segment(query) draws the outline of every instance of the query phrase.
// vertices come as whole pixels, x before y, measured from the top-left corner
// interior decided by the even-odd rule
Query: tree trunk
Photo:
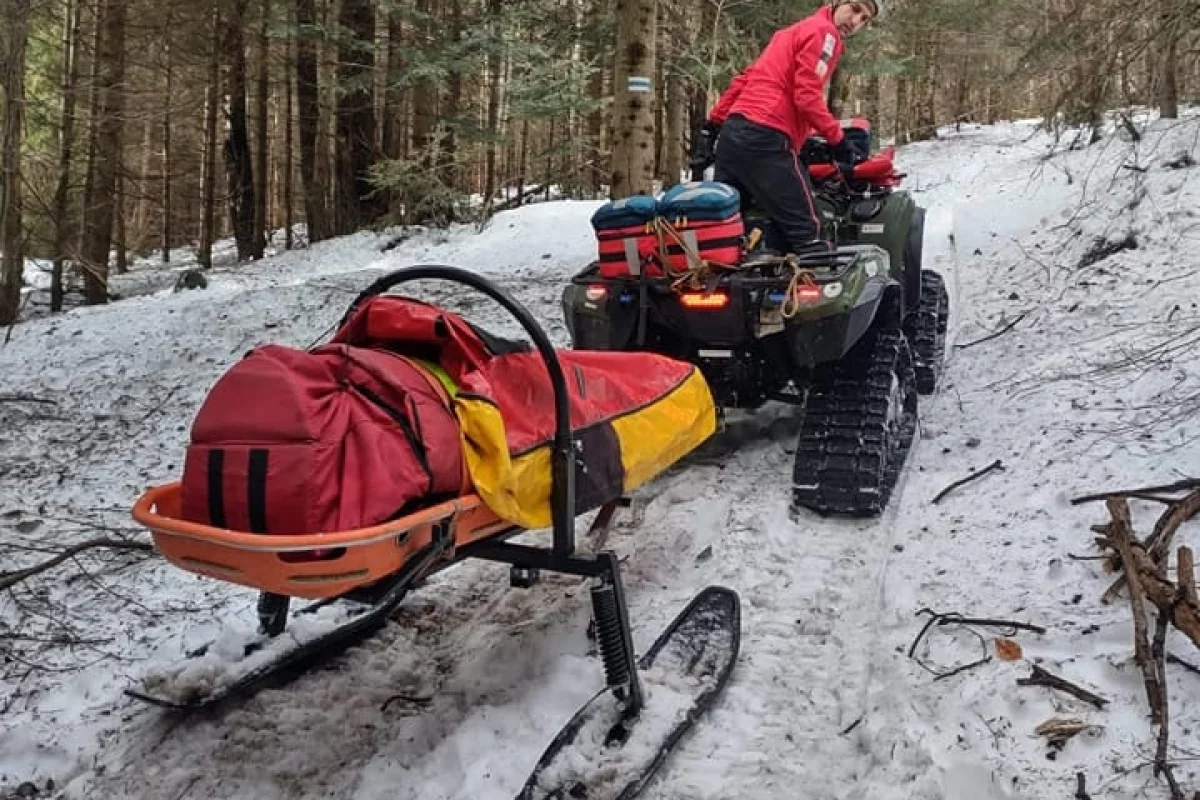
[[[1163,0],[1164,6],[1163,22],[1161,36],[1164,43],[1159,74],[1158,105],[1161,117],[1174,119],[1179,117],[1179,96],[1177,76],[1178,64],[1177,52],[1180,36],[1182,11],[1178,7],[1178,0]]]
[[[151,216],[152,195],[146,188],[152,168],[152,157],[154,152],[155,120],[148,112],[143,118],[141,143],[138,149],[140,156],[136,177],[138,187],[132,215],[132,225],[126,220],[133,234],[126,233],[126,244],[128,248],[139,252],[143,250]],[[128,201],[133,198],[125,197],[124,202],[128,211]],[[129,181],[130,175],[122,175],[123,180]]]
[[[687,112],[687,100],[684,82],[686,78],[673,66],[667,72],[667,84],[665,118],[664,149],[662,160],[662,184],[665,189],[680,182],[685,162],[685,116]]]
[[[171,42],[172,24],[170,6],[164,11],[164,54],[166,68],[161,127],[162,137],[162,200],[161,239],[160,245],[162,264],[169,264],[172,242],[172,176],[173,162],[171,157],[173,70]]]
[[[296,83],[301,181],[304,193],[305,216],[309,243],[315,243],[329,236],[324,188],[317,178],[318,145],[320,125],[320,100],[318,80],[318,55],[315,0],[295,0],[297,27]]]
[[[285,71],[284,89],[285,93],[284,150],[284,162],[282,187],[283,191],[285,250],[293,249],[293,205],[294,201],[293,192],[294,175],[293,146],[294,110],[293,106],[294,44],[289,42],[287,51],[288,67]]]
[[[250,149],[247,120],[246,83],[247,69],[244,34],[247,0],[233,0],[232,13],[225,26],[224,54],[228,68],[227,104],[228,126],[224,148],[230,218],[236,244],[238,260],[260,259],[263,254],[262,241],[254,236],[255,208],[255,193],[252,158]]]
[[[384,82],[383,122],[381,126],[382,152],[386,159],[400,159],[403,150],[402,143],[406,127],[403,123],[403,91],[401,84],[404,73],[404,29],[400,9],[393,8],[388,11],[387,26],[387,64]]]
[[[124,274],[128,272],[128,247],[127,228],[125,215],[126,207],[125,186],[127,179],[123,163],[118,160],[114,196],[114,244],[115,256],[114,267],[116,274]]]
[[[219,2],[213,2],[211,21],[212,28],[205,102],[204,137],[204,149],[201,200],[201,231],[197,254],[197,259],[202,268],[208,269],[212,267],[212,246],[216,237],[215,223],[217,152],[217,121],[220,93],[220,63],[222,22]]]
[[[0,244],[3,251],[0,263],[0,324],[9,325],[17,319],[24,269],[24,248],[22,228],[21,159],[25,96],[24,80],[31,0],[4,0],[0,7],[4,12],[6,30],[2,37],[4,47],[0,57],[0,64],[4,97],[3,116],[0,120],[3,128],[0,138]]]
[[[262,5],[257,50],[258,54],[256,92],[256,130],[254,156],[255,199],[253,225],[254,242],[265,243],[268,233],[268,222],[267,217],[269,184],[268,177],[268,137],[269,47],[268,28],[271,10],[271,0],[262,0]]]
[[[54,254],[51,285],[51,308],[53,312],[61,311],[63,304],[63,271],[70,233],[69,206],[70,173],[72,164],[75,112],[79,70],[79,49],[78,44],[84,0],[68,0],[62,40],[61,116],[59,130],[59,169],[53,201],[54,227]]]
[[[442,185],[448,189],[454,189],[458,184],[456,167],[458,142],[456,120],[460,112],[463,90],[463,68],[458,65],[452,65],[444,104],[439,115],[445,122],[443,141],[440,151],[439,179]],[[462,37],[462,13],[461,0],[449,0],[450,15],[448,36],[456,48]],[[447,204],[441,216],[445,222],[453,222],[455,218],[453,204]]]
[[[425,77],[417,81],[412,91],[412,105],[413,109],[411,147],[412,158],[419,159],[419,169],[429,182],[434,179],[436,165],[434,159],[437,142],[433,141],[437,115],[438,89],[432,78]],[[431,16],[435,5],[433,0],[418,0],[413,35],[415,49],[418,53],[430,51],[433,38]],[[429,222],[437,216],[438,210],[429,206],[419,189],[410,187],[405,202],[405,219],[410,224]]]
[[[497,187],[497,156],[500,138],[500,107],[501,99],[503,42],[500,24],[501,0],[488,0],[487,8],[489,33],[488,42],[489,49],[487,66],[488,78],[487,129],[489,137],[486,148],[484,183],[484,214],[490,213]]]
[[[616,65],[614,81],[614,136],[610,190],[611,198],[617,198],[634,194],[648,194],[652,192],[654,175],[654,93],[651,83],[655,73],[656,17],[656,0],[616,0]]]
[[[101,0],[99,16],[97,20],[99,45],[96,55],[95,115],[93,119],[89,159],[91,165],[85,194],[90,200],[84,210],[81,256],[85,267],[86,300],[90,304],[107,303],[108,264],[112,239],[117,173],[121,159],[125,36],[126,0]]]
[[[350,233],[372,223],[387,210],[380,194],[375,192],[369,177],[369,171],[375,159],[375,122],[372,92],[374,61],[375,14],[370,0],[342,0],[340,17],[341,43],[337,74],[339,97],[337,108],[337,173],[336,180],[338,201],[335,207],[335,226],[339,233]]]

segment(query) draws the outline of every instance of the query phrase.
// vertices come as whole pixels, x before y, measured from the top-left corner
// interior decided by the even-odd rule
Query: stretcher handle
[[[490,297],[516,318],[532,339],[546,366],[553,391],[555,415],[555,431],[552,455],[552,476],[551,499],[554,555],[564,557],[574,554],[575,482],[574,455],[570,424],[569,401],[564,374],[553,345],[532,314],[505,290],[480,274],[458,267],[429,264],[402,268],[381,277],[361,292],[351,305],[345,316],[347,320],[361,304],[403,283],[425,279],[443,280],[466,285]]]

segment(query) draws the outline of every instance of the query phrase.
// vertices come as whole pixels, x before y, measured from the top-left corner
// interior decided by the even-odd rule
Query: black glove
[[[840,143],[833,148],[832,153],[834,160],[840,163],[852,165],[856,164],[866,159],[867,153],[863,152],[859,145],[848,136],[844,136]]]
[[[693,180],[699,180],[706,168],[715,162],[715,144],[720,132],[721,126],[710,121],[706,123],[696,136],[690,153],[689,166],[692,171]]]

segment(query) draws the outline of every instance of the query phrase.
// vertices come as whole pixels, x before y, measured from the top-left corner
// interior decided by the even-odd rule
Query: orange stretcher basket
[[[425,508],[384,524],[366,528],[318,534],[278,535],[243,532],[202,525],[180,518],[181,485],[178,481],[148,489],[133,507],[133,519],[150,530],[156,547],[172,564],[186,571],[280,595],[313,599],[335,598],[359,587],[370,585],[399,571],[412,556],[430,545],[437,526],[448,526],[453,545],[446,558],[453,559],[454,549],[514,530],[514,526],[491,511],[476,494],[469,494]]]

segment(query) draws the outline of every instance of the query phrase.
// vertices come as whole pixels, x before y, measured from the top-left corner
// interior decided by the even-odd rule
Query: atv
[[[925,212],[899,185],[905,176],[893,168],[894,148],[887,148],[853,165],[836,164],[823,140],[810,139],[800,155],[813,183],[825,235],[835,247],[831,256],[787,254],[781,235],[752,198],[716,181],[693,181],[673,188],[660,198],[624,198],[601,210],[621,217],[615,234],[600,228],[600,211],[593,217],[602,256],[572,278],[561,299],[573,348],[596,350],[649,350],[696,363],[707,379],[719,409],[756,409],[771,401],[793,404],[801,415],[793,478],[793,514],[801,506],[823,515],[876,516],[886,508],[915,434],[918,398],[936,389],[943,365],[949,298],[941,275],[921,267]],[[693,198],[706,192],[737,194],[737,215],[724,217],[707,241],[705,223],[665,209],[674,195]],[[843,123],[847,136],[870,138],[869,122],[854,119]],[[656,208],[632,244],[631,214],[651,215],[650,204]],[[730,223],[737,223],[742,233],[734,252],[728,251]],[[704,258],[705,241],[722,259]],[[704,217],[703,209],[689,206],[691,218]]]

